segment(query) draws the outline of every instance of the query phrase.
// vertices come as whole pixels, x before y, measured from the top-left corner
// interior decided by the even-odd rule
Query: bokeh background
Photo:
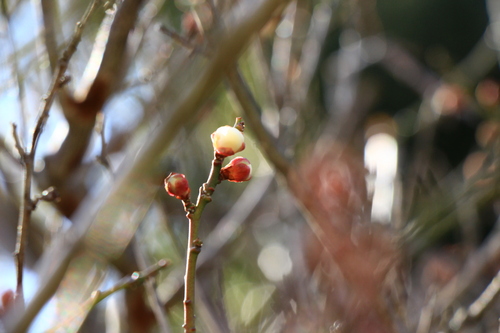
[[[171,172],[185,173],[191,185],[193,200],[208,175],[213,155],[210,133],[242,116],[246,122],[246,149],[238,154],[252,161],[253,177],[248,183],[220,183],[203,215],[200,235],[204,245],[198,262],[196,307],[198,332],[498,332],[500,247],[499,212],[500,3],[496,0],[300,0],[292,1],[270,0],[114,0],[100,1],[86,23],[36,148],[31,198],[53,185],[61,196],[59,202],[40,202],[34,210],[28,232],[25,286],[28,310],[3,304],[0,331],[67,332],[181,332],[183,319],[182,292],[188,225],[181,202],[165,194],[162,180]],[[24,174],[12,129],[13,122],[23,146],[29,147],[38,118],[63,54],[90,2],[1,0],[0,27],[0,293],[16,289],[14,253]],[[110,289],[120,278],[155,264],[164,258],[171,264],[144,284],[118,291],[98,304],[88,305],[93,291]]]

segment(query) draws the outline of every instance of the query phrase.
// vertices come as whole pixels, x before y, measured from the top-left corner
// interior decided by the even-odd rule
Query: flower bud
[[[225,157],[233,155],[236,153],[241,151],[245,148],[244,137],[241,131],[233,127],[227,126],[223,126],[218,128],[215,132],[211,134],[211,137],[214,149],[218,154]]]
[[[187,180],[184,174],[174,173],[170,173],[167,178],[164,179],[165,188],[168,194],[177,198],[184,201],[189,199],[190,192],[190,188]]]
[[[241,182],[250,180],[252,175],[251,176],[252,169],[251,164],[247,158],[241,157],[236,157],[229,162],[225,167],[221,169],[221,175],[223,180],[227,180],[233,182]]]
[[[2,293],[1,297],[0,306],[0,317],[3,316],[12,305],[14,301],[15,297],[15,295],[13,291],[9,289],[9,290],[6,291]]]

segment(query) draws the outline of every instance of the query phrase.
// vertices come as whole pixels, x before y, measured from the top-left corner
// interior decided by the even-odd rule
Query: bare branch
[[[245,114],[245,117],[256,136],[265,153],[267,158],[281,174],[286,176],[289,171],[290,163],[277,148],[276,144],[270,134],[265,128],[260,120],[260,108],[250,91],[238,69],[236,68],[228,72],[227,77],[232,90],[239,102]]]
[[[102,195],[98,196],[82,206],[75,216],[74,228],[70,229],[62,241],[54,243],[53,251],[47,251],[41,262],[51,262],[51,273],[45,276],[31,302],[25,311],[8,312],[13,314],[4,325],[8,330],[17,332],[26,330],[40,309],[55,292],[71,259],[81,245],[88,229],[94,220],[99,209],[107,207],[109,200],[125,195],[133,184],[156,183],[162,178],[161,172],[156,169],[156,162],[160,154],[167,149],[184,124],[197,116],[201,112],[200,107],[223,78],[228,66],[234,64],[254,33],[260,30],[273,14],[286,4],[286,0],[269,0],[260,2],[248,16],[236,23],[228,33],[220,37],[217,50],[196,79],[191,88],[178,98],[169,111],[172,115],[168,121],[160,123],[155,133],[149,137],[138,155],[135,149],[129,160],[125,162],[114,186],[111,190],[103,189]]]
[[[457,331],[461,329],[465,323],[469,321],[476,320],[480,318],[486,310],[486,309],[490,307],[500,293],[500,271],[497,274],[479,297],[466,309],[462,307],[457,310],[450,321],[449,326],[452,330]]]
[[[162,333],[171,333],[170,327],[167,315],[165,311],[162,307],[159,300],[154,287],[154,283],[153,279],[146,279],[145,284],[145,288],[148,302],[154,314],[159,327]],[[134,252],[138,265],[141,270],[143,270],[147,267],[146,257],[138,242],[136,237],[133,242],[134,248]]]
[[[14,137],[16,142],[16,147],[22,154],[24,166],[23,190],[17,232],[16,246],[15,253],[17,276],[16,298],[20,304],[24,303],[23,288],[23,271],[25,251],[27,239],[27,235],[31,218],[31,213],[34,208],[33,201],[31,197],[31,186],[34,169],[34,160],[38,141],[49,115],[50,110],[56,94],[61,86],[61,80],[64,76],[68,63],[75,51],[80,41],[83,29],[88,19],[97,7],[97,5],[100,1],[96,0],[91,3],[81,21],[77,23],[74,34],[70,42],[59,61],[58,69],[54,75],[51,86],[46,96],[44,96],[40,112],[37,119],[33,134],[31,145],[29,151],[22,148],[16,131],[16,127],[13,126]]]
[[[107,153],[107,144],[105,138],[104,130],[105,126],[105,117],[103,113],[99,113],[97,118],[96,131],[99,135],[101,142],[101,150],[100,154],[96,157],[97,161],[100,163],[113,175],[113,174]]]
[[[58,22],[57,8],[58,4],[57,1],[51,0],[41,0],[40,2],[42,15],[43,19],[43,34],[44,42],[52,72],[53,73],[56,71],[57,67],[58,54],[57,50],[58,48],[57,43],[56,24],[60,23]]]
[[[17,131],[17,125],[14,123],[12,123],[12,132],[15,144],[15,148],[16,148],[20,156],[22,162],[24,163],[24,160],[26,153],[25,149],[23,148],[23,144],[22,144]]]
[[[170,29],[163,25],[160,25],[159,28],[160,31],[182,46],[188,49],[192,50],[196,48],[196,46],[194,45],[188,40],[176,32]]]

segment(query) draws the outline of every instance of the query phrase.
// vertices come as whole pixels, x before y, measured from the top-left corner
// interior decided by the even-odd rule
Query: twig
[[[466,309],[462,307],[455,312],[452,318],[449,323],[449,328],[455,331],[459,331],[465,323],[469,321],[475,320],[481,317],[487,308],[490,306],[500,293],[500,270],[497,274],[479,297]]]
[[[113,173],[109,160],[107,153],[107,144],[105,138],[104,130],[105,126],[105,117],[103,113],[98,113],[98,115],[96,121],[96,131],[99,135],[101,143],[101,150],[100,154],[96,156],[97,161],[103,165],[110,173],[112,175],[114,174]]]
[[[94,306],[105,298],[118,291],[123,289],[132,287],[134,285],[144,282],[148,278],[152,277],[158,273],[161,270],[167,267],[170,263],[168,260],[162,259],[154,265],[149,267],[142,271],[133,273],[129,276],[124,278],[117,282],[114,286],[107,290],[103,291],[93,291],[91,298]]]
[[[15,39],[12,31],[11,24],[11,15],[9,11],[7,2],[6,0],[2,0],[0,5],[2,13],[7,23],[7,29],[8,39],[12,47],[12,72],[16,82],[18,91],[18,97],[21,117],[22,119],[22,127],[21,132],[24,137],[25,131],[26,121],[27,117],[25,103],[25,89],[22,78],[20,74],[19,66],[18,51]]]
[[[132,273],[131,275],[123,278],[110,288],[104,291],[96,290],[91,293],[90,297],[83,302],[79,307],[73,310],[73,316],[71,316],[66,320],[59,323],[47,332],[60,332],[66,325],[68,320],[71,320],[80,315],[83,310],[88,312],[107,297],[121,290],[133,287],[146,281],[157,274],[161,270],[170,265],[170,261],[163,259],[155,264],[141,271]]]
[[[95,11],[102,0],[94,0],[88,7],[81,20],[77,22],[74,33],[69,43],[58,62],[58,67],[54,75],[52,83],[48,93],[43,99],[42,108],[39,114],[32,141],[30,154],[34,154],[41,132],[42,132],[49,115],[49,112],[55,98],[55,96],[61,86],[66,80],[64,76],[70,60],[73,55],[76,51],[78,45],[81,39],[83,30],[91,14]]]
[[[50,65],[52,72],[55,72],[57,65],[57,60],[58,56],[57,51],[57,39],[56,26],[60,25],[57,7],[59,2],[52,0],[41,0],[40,3],[41,10],[43,22],[43,26],[42,28],[44,44],[46,49]]]
[[[12,133],[14,140],[15,144],[15,148],[16,148],[20,156],[21,162],[24,164],[23,160],[24,158],[25,153],[22,142],[21,141],[18,134],[17,129],[17,125],[14,123],[12,123]]]
[[[228,65],[234,63],[241,52],[255,32],[261,29],[271,16],[277,12],[287,1],[283,0],[270,0],[261,2],[244,18],[232,27],[228,34],[221,36],[217,49],[193,84],[168,108],[171,115],[169,122],[162,122],[156,132],[148,138],[142,149],[124,162],[115,186],[110,190],[104,188],[101,194],[82,206],[75,215],[73,227],[57,242],[52,247],[53,251],[43,255],[42,262],[50,263],[50,273],[44,276],[37,291],[32,300],[24,312],[22,310],[12,314],[4,325],[9,331],[18,332],[25,331],[42,307],[54,293],[63,277],[69,263],[77,250],[82,244],[88,227],[93,222],[98,211],[107,205],[110,200],[126,192],[131,183],[140,182],[153,179],[157,181],[161,177],[154,162],[158,159],[159,154],[167,149],[182,127],[188,120],[196,118],[200,111],[200,107],[221,80]],[[156,105],[152,103],[150,109]]]
[[[94,131],[96,116],[102,109],[112,94],[120,88],[128,67],[128,49],[131,33],[136,23],[142,5],[144,0],[123,0],[116,10],[110,10],[100,26],[97,38],[106,40],[105,46],[101,43],[94,43],[90,59],[101,59],[97,67],[95,61],[89,62],[77,87],[74,94],[70,94],[65,88],[59,95],[59,100],[65,117],[69,126],[68,132],[57,151],[45,157],[45,165],[41,179],[46,182],[44,186],[53,185],[58,186],[61,192],[62,201],[58,208],[67,216],[73,215],[77,203],[81,202],[87,191],[87,186],[77,183],[70,185],[66,180],[70,178],[80,166],[90,143]],[[106,2],[108,5],[113,2]]]
[[[418,324],[416,331],[416,333],[429,333],[432,321],[432,317],[435,304],[436,300],[436,296],[435,295],[431,295],[429,302],[422,308]]]
[[[35,197],[32,203],[33,207],[33,209],[35,208],[39,201],[54,202],[59,202],[60,200],[60,196],[58,192],[55,187],[49,187],[49,188],[45,190],[39,195],[35,196]]]
[[[71,40],[59,61],[57,70],[54,76],[49,90],[43,99],[40,112],[37,119],[33,134],[31,145],[29,149],[22,147],[14,125],[13,130],[16,147],[21,155],[21,159],[24,165],[23,192],[20,208],[15,254],[17,275],[16,298],[19,298],[19,302],[24,303],[23,288],[23,273],[24,259],[27,235],[33,207],[33,201],[31,197],[31,187],[33,172],[35,155],[38,141],[49,115],[50,110],[56,94],[59,89],[69,62],[77,47],[81,39],[82,31],[90,16],[96,8],[100,0],[94,0],[88,8],[81,20],[76,25],[75,31]]]
[[[260,107],[253,96],[238,69],[237,67],[227,72],[228,82],[238,101],[244,112],[245,117],[261,145],[268,159],[280,173],[286,176],[289,173],[290,163],[277,148],[272,137],[262,124],[260,120]]]
[[[460,274],[459,274],[442,289],[437,296],[437,300],[434,315],[435,318],[439,317],[455,304],[459,298],[463,296],[465,292],[473,286],[481,275],[484,275],[486,270],[492,265],[500,259],[500,236],[499,223],[497,222],[496,230],[492,233],[481,247],[469,256]]]
[[[193,50],[197,47],[194,45],[188,40],[176,32],[163,25],[160,25],[159,28],[160,32],[161,32],[168,36],[173,40],[182,46],[188,49]]]
[[[196,264],[199,253],[201,252],[202,242],[198,237],[198,231],[202,212],[207,204],[212,201],[211,197],[217,184],[220,183],[220,171],[224,157],[215,153],[209,177],[206,183],[200,188],[198,198],[195,206],[187,204],[186,207],[187,216],[189,220],[189,230],[187,252],[185,280],[184,315],[184,323],[183,328],[186,333],[196,331],[195,324],[194,301],[195,303],[195,282]]]
[[[161,305],[157,295],[155,291],[154,284],[154,280],[150,278],[144,282],[146,293],[147,298],[152,311],[155,316],[159,328],[162,333],[171,333],[170,325],[169,325],[167,316],[164,310]],[[134,252],[138,265],[141,270],[146,266],[146,260],[145,255],[139,245],[136,234],[133,243]]]

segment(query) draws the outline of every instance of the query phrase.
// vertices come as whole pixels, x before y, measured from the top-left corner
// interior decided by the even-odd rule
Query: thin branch
[[[130,34],[136,22],[143,0],[124,0],[116,10],[111,12],[101,25],[98,34],[98,38],[102,38],[107,41],[105,45],[95,42],[90,59],[102,59],[98,67],[92,60],[88,63],[81,81],[74,95],[66,94],[61,94],[60,102],[66,119],[69,125],[69,130],[60,147],[56,153],[45,158],[46,166],[43,172],[45,177],[50,183],[45,185],[55,185],[60,188],[63,200],[60,207],[66,215],[72,215],[74,207],[68,203],[74,201],[80,202],[86,190],[86,186],[81,186],[78,191],[74,191],[65,181],[80,165],[89,146],[95,125],[96,117],[110,97],[119,87],[126,72],[128,51],[127,46]]]
[[[58,47],[57,45],[56,30],[56,24],[59,24],[59,18],[57,14],[57,10],[58,2],[53,0],[41,0],[40,2],[43,21],[43,27],[42,27],[44,43],[47,53],[51,69],[54,74],[55,70],[56,72],[58,55],[57,51]]]
[[[147,299],[152,311],[155,316],[159,328],[162,333],[171,333],[170,324],[169,326],[167,314],[161,305],[154,287],[154,280],[150,278],[144,282],[146,293]],[[136,237],[133,242],[134,253],[139,267],[142,271],[146,266],[146,259],[141,247],[140,247]]]
[[[96,126],[96,131],[99,135],[101,143],[101,150],[100,154],[96,156],[97,161],[103,165],[110,173],[112,175],[113,175],[113,171],[110,164],[109,159],[107,152],[107,144],[105,138],[104,130],[105,126],[105,117],[103,113],[99,113],[97,117]]]
[[[19,303],[24,303],[23,288],[23,269],[27,235],[31,218],[31,213],[34,207],[31,195],[31,187],[34,165],[34,160],[38,141],[49,116],[49,113],[57,92],[61,86],[61,82],[65,81],[65,72],[68,66],[69,61],[75,52],[78,45],[81,39],[83,29],[89,18],[96,8],[100,0],[95,0],[90,5],[80,21],[76,25],[76,29],[70,42],[59,61],[57,70],[54,75],[52,83],[47,95],[44,96],[40,112],[37,119],[33,134],[31,145],[29,150],[23,149],[20,143],[15,126],[13,128],[16,147],[20,153],[24,164],[23,193],[20,207],[20,211],[18,224],[15,254],[17,275],[16,298],[19,298]]]
[[[102,0],[94,0],[89,6],[79,22],[77,22],[74,33],[69,43],[58,62],[58,67],[54,75],[52,83],[50,88],[48,94],[44,96],[41,110],[38,117],[33,136],[31,147],[30,155],[34,155],[39,138],[42,131],[48,118],[50,109],[55,98],[56,94],[61,87],[61,83],[65,82],[64,76],[71,58],[76,51],[77,47],[81,40],[83,30],[90,16],[98,7]]]
[[[159,28],[160,32],[161,32],[166,35],[179,44],[184,47],[190,50],[193,50],[197,47],[188,40],[176,32],[163,25],[160,25]]]
[[[42,195],[37,195],[34,199],[32,203],[33,208],[35,208],[39,201],[54,202],[59,202],[60,200],[60,196],[57,190],[53,187],[49,187],[49,188],[45,190],[40,194]]]
[[[104,291],[94,291],[91,296],[92,302],[95,305],[107,297],[116,292],[123,289],[129,288],[133,286],[144,282],[149,278],[154,276],[161,270],[167,267],[171,263],[163,258],[154,265],[149,267],[142,271],[133,273],[129,276],[124,278],[119,281],[112,287]]]
[[[261,145],[267,158],[281,174],[286,175],[288,174],[291,162],[287,160],[277,148],[275,143],[270,133],[265,128],[260,120],[261,111],[259,106],[239,71],[237,68],[231,70],[227,72],[227,77],[229,84],[245,114],[245,118],[252,129],[257,139]]]
[[[50,273],[44,276],[36,293],[25,311],[9,312],[9,319],[4,324],[8,331],[19,332],[25,331],[42,307],[54,293],[63,277],[69,263],[77,250],[82,244],[88,228],[94,220],[98,211],[107,205],[109,201],[126,192],[129,186],[137,182],[152,181],[159,181],[161,175],[155,162],[160,154],[166,150],[183,126],[189,121],[196,118],[201,111],[200,107],[222,79],[229,64],[234,64],[254,33],[260,30],[269,19],[273,15],[286,4],[287,0],[269,0],[260,2],[247,15],[232,26],[227,35],[222,35],[219,41],[218,47],[213,56],[207,63],[188,90],[184,91],[171,106],[168,111],[171,116],[169,121],[161,122],[153,135],[149,136],[139,153],[135,150],[123,164],[114,186],[111,190],[103,189],[102,193],[94,198],[90,198],[75,214],[74,225],[63,238],[55,242],[50,252],[43,256],[42,263],[50,263]],[[151,108],[157,105],[152,103]]]
[[[437,296],[437,300],[434,315],[435,319],[439,317],[444,313],[464,295],[467,290],[474,286],[479,277],[485,274],[486,270],[500,260],[500,231],[498,228],[500,227],[500,223],[497,222],[496,230],[493,232],[481,247],[469,256],[461,272],[442,289]]]
[[[19,154],[21,159],[21,161],[24,165],[24,160],[26,152],[25,151],[23,147],[23,145],[19,137],[19,135],[17,131],[17,125],[14,123],[12,123],[12,134],[14,139],[15,145],[15,147]]]
[[[123,278],[117,282],[110,288],[103,291],[97,290],[93,291],[89,297],[75,309],[71,309],[72,313],[67,319],[59,322],[56,326],[51,328],[49,332],[58,332],[67,327],[68,321],[73,319],[76,317],[83,317],[99,303],[109,296],[121,290],[134,287],[142,283],[155,276],[161,270],[167,267],[170,263],[168,260],[162,259],[155,264],[141,271],[137,271]]]
[[[191,205],[185,203],[187,216],[189,220],[189,229],[186,264],[184,301],[184,323],[183,327],[185,333],[196,331],[195,324],[195,314],[194,310],[195,296],[195,286],[196,264],[199,253],[201,252],[202,242],[198,237],[198,232],[201,216],[206,205],[212,200],[211,197],[217,184],[220,183],[220,172],[224,157],[215,152],[209,177],[206,183],[200,188],[198,198],[195,206]]]
[[[22,122],[21,126],[22,126],[21,132],[24,137],[27,116],[25,104],[25,89],[22,78],[20,74],[19,65],[18,52],[16,43],[11,27],[11,15],[9,11],[7,1],[5,0],[1,0],[1,10],[4,17],[7,23],[7,29],[8,39],[11,45],[12,49],[12,72],[16,82],[18,91],[18,96],[20,111]]]
[[[483,315],[487,308],[491,306],[496,299],[500,292],[500,270],[497,274],[479,297],[466,309],[462,307],[457,310],[454,314],[452,318],[449,323],[450,328],[455,331],[459,331],[463,326],[467,322],[479,319]]]

